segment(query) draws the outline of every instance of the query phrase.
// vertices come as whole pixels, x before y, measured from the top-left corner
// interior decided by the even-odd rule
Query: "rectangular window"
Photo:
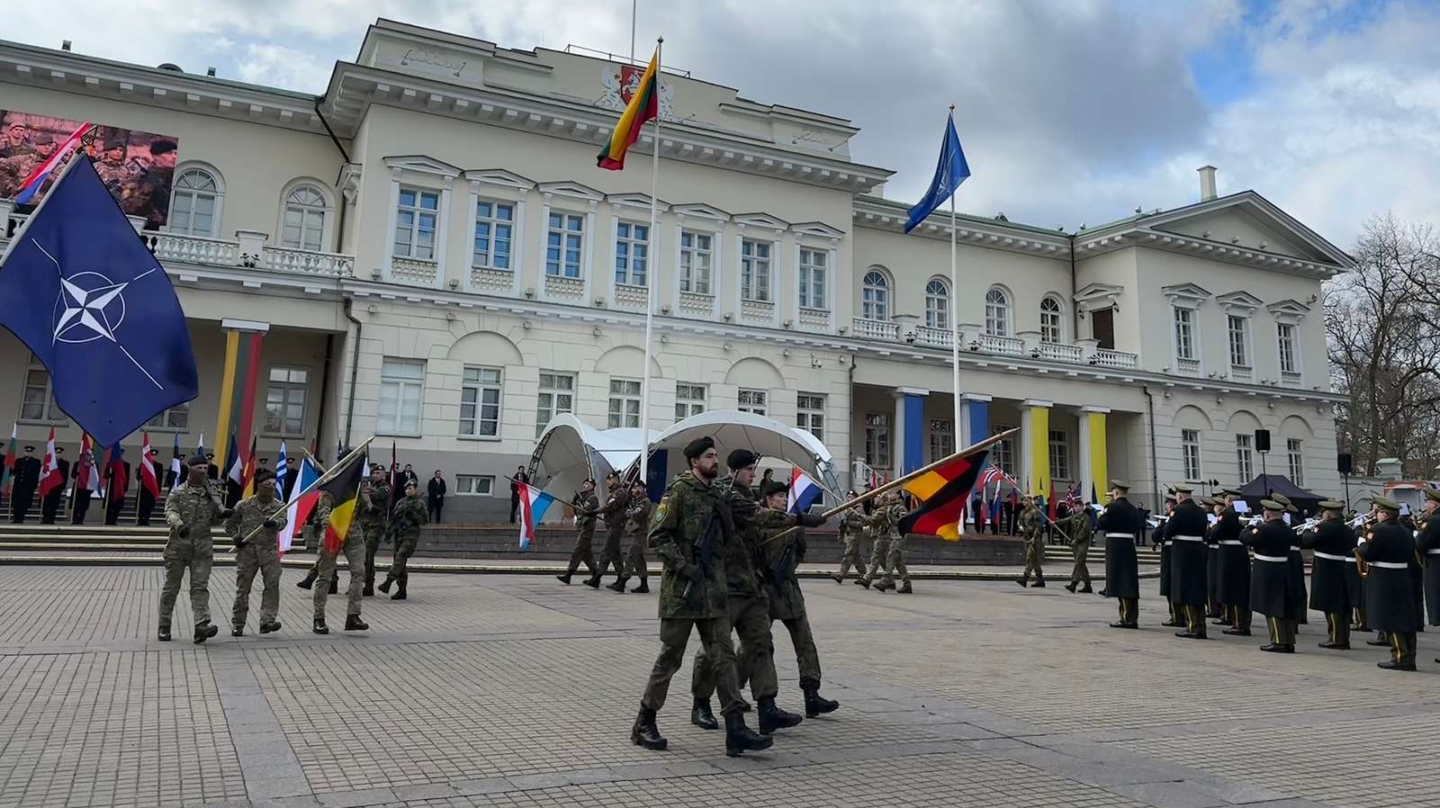
[[[564,413],[572,413],[574,408],[575,376],[568,374],[543,371],[540,374],[537,407],[536,437],[540,435],[553,418]]]
[[[585,219],[583,215],[559,213],[551,212],[548,219],[546,265],[546,275],[567,278],[581,278],[582,260],[584,249],[584,227]]]
[[[1050,475],[1052,479],[1071,480],[1069,466],[1068,437],[1067,433],[1061,430],[1049,430],[1049,457]]]
[[[1177,359],[1193,361],[1197,359],[1194,328],[1195,320],[1195,310],[1177,307],[1173,309],[1174,315],[1174,328],[1175,348]]]
[[[1236,434],[1236,445],[1237,467],[1240,483],[1244,484],[1254,479],[1253,456],[1253,438],[1251,434]]]
[[[677,421],[705,412],[706,386],[680,383],[676,385],[675,417]]]
[[[459,430],[460,436],[493,438],[499,436],[502,386],[502,371],[497,368],[468,366],[463,369]]]
[[[955,444],[953,428],[951,420],[931,420],[929,433],[930,455],[931,463],[940,460],[954,453],[955,449]]]
[[[615,258],[615,282],[619,285],[638,286],[642,287],[647,285],[649,235],[649,226],[645,224],[634,224],[627,222],[617,222]]]
[[[890,437],[890,420],[887,414],[870,413],[865,416],[865,463],[873,468],[890,468],[893,461]]]
[[[801,249],[799,253],[798,274],[798,303],[801,308],[824,311],[828,310],[827,295],[827,268],[828,252],[823,250]]]
[[[188,429],[188,423],[190,402],[185,402],[169,408],[150,419],[145,426],[151,429],[158,429],[179,431],[183,432]]]
[[[1251,367],[1249,343],[1248,322],[1246,318],[1231,315],[1228,319],[1230,358],[1231,367],[1247,369]]]
[[[321,250],[325,214],[324,210],[306,205],[287,205],[285,209],[282,234],[282,245],[289,248],[316,251]]]
[[[495,477],[491,476],[457,475],[454,479],[454,491],[456,495],[469,495],[489,496],[493,494]]]
[[[772,302],[771,287],[771,243],[746,239],[741,242],[741,300],[765,303]]]
[[[415,436],[420,434],[420,428],[425,368],[423,360],[385,358],[382,362],[381,380],[377,410],[377,434]]]
[[[992,461],[997,468],[1006,473],[1012,475],[1017,471],[1013,465],[1015,455],[1014,450],[1013,439],[1007,438],[993,445]],[[991,436],[1000,434],[1014,427],[994,424],[991,428]]]
[[[473,249],[472,266],[501,270],[510,270],[513,243],[514,205],[481,199],[477,204]]]
[[[1184,477],[1186,481],[1199,481],[1201,474],[1199,430],[1183,429],[1182,434],[1182,451],[1184,467]]]
[[[679,290],[683,292],[706,295],[711,294],[711,271],[713,254],[712,249],[713,235],[688,231],[681,231],[680,243]]]
[[[610,386],[607,423],[609,428],[636,428],[640,427],[641,382],[637,380],[611,379]]]
[[[47,370],[32,354],[31,361],[27,370],[20,415],[20,421],[62,422],[66,420],[66,416],[59,408],[54,396],[50,375]]]
[[[764,390],[740,388],[738,395],[738,407],[740,411],[763,416],[767,415],[768,405],[768,392]]]
[[[826,398],[823,394],[803,393],[797,393],[797,426],[810,432],[817,440],[824,441],[825,410]]]
[[[394,256],[424,260],[435,260],[436,237],[440,192],[401,187],[399,194],[395,235]]]
[[[1299,372],[1296,354],[1295,328],[1293,324],[1282,323],[1277,325],[1277,337],[1280,369],[1282,373],[1289,373],[1294,374]]]
[[[308,391],[308,373],[307,369],[275,366],[270,369],[266,395],[265,434],[290,435],[305,435],[305,409]]]
[[[1298,439],[1287,439],[1286,444],[1290,480],[1297,486],[1304,486],[1304,462],[1302,448],[1302,441]]]

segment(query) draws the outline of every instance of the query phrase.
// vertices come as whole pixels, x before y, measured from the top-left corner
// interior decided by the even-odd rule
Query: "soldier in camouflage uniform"
[[[607,499],[601,510],[606,529],[606,541],[601,553],[599,569],[594,576],[597,583],[612,565],[617,576],[616,581],[605,588],[623,593],[625,576],[621,544],[625,531],[625,515],[629,502],[629,495],[627,489],[621,482],[618,474],[611,472],[607,477]]]
[[[362,529],[365,552],[364,583],[363,596],[374,596],[375,557],[385,533],[388,523],[391,489],[385,477],[385,469],[381,464],[374,464],[367,489],[362,486],[361,498],[356,516]]]
[[[839,533],[844,547],[844,551],[839,572],[831,576],[838,584],[843,582],[850,568],[854,566],[859,576],[863,578],[866,573],[860,541],[866,529],[864,514],[857,508],[845,511],[841,517],[839,525]],[[847,493],[847,499],[853,500],[859,495],[853,490]]]
[[[390,520],[390,530],[396,540],[396,550],[393,564],[385,579],[377,588],[383,593],[388,593],[392,583],[396,583],[396,592],[391,596],[391,600],[406,600],[408,576],[406,567],[417,546],[421,526],[428,523],[428,508],[418,495],[418,481],[408,478],[404,485],[405,495],[394,507]]]
[[[723,506],[728,507],[734,530],[734,542],[727,542],[723,558],[726,576],[726,594],[730,623],[739,640],[735,658],[738,686],[742,688],[749,680],[752,696],[756,699],[760,733],[769,734],[776,729],[792,727],[803,721],[800,715],[782,710],[774,703],[778,692],[778,680],[773,659],[774,647],[771,632],[771,611],[758,563],[763,556],[760,548],[757,518],[762,510],[752,491],[758,455],[746,449],[735,449],[726,459],[732,474],[717,483]],[[716,676],[710,656],[703,649],[695,657],[692,682],[693,704],[691,722],[705,729],[719,729],[711,710],[710,698],[715,690]]]
[[[277,620],[281,571],[277,532],[286,524],[287,517],[283,505],[275,496],[276,484],[274,472],[267,468],[260,468],[255,473],[254,482],[255,494],[240,501],[224,524],[224,530],[236,545],[237,587],[232,616],[232,636],[242,637],[249,607],[250,590],[257,572],[262,576],[263,588],[259,629],[261,634],[277,631],[282,627]]]
[[[599,581],[592,545],[596,519],[600,508],[599,502],[594,494],[595,480],[587,479],[582,484],[582,490],[576,493],[571,502],[575,515],[575,523],[577,530],[577,540],[567,570],[564,574],[555,577],[563,583],[569,585],[571,578],[583,561],[590,575],[584,583],[598,589]]]
[[[1018,521],[1025,548],[1025,565],[1023,575],[1017,582],[1023,587],[1028,586],[1032,569],[1036,578],[1035,588],[1045,588],[1045,582],[1042,566],[1044,547],[1044,531],[1046,518],[1040,509],[1036,498],[1028,497],[1024,500],[1023,510]]]
[[[171,620],[182,577],[189,569],[191,606],[195,621],[194,641],[198,644],[216,635],[218,630],[210,621],[208,582],[213,561],[213,547],[210,534],[211,527],[229,515],[206,477],[208,461],[197,455],[188,459],[187,483],[166,497],[165,516],[170,532],[164,552],[165,578],[160,603],[158,639],[165,642],[171,640]]]
[[[869,570],[856,579],[855,583],[869,589],[874,579],[888,573],[886,567],[890,550],[891,532],[887,526],[886,516],[891,502],[897,495],[885,494],[876,498],[873,510],[868,516],[863,516],[862,521],[864,531],[872,539],[872,550]]]
[[[342,544],[340,549],[346,558],[349,574],[347,593],[347,616],[345,626],[346,631],[366,631],[370,627],[360,619],[361,611],[365,556],[365,539],[361,525],[356,521],[352,522],[347,535],[341,538]],[[312,631],[318,634],[327,634],[329,630],[326,624],[326,605],[329,593],[334,592],[333,580],[338,577],[336,554],[325,547],[322,539],[319,551],[319,586],[315,588],[313,600],[314,612]],[[316,521],[323,526],[329,524],[333,506],[333,499],[329,492],[322,492],[316,511]],[[356,512],[366,508],[365,493],[367,480],[362,486],[361,498],[356,504]]]
[[[899,593],[908,594],[913,591],[910,578],[904,560],[905,538],[899,529],[899,524],[908,511],[898,493],[892,493],[876,508],[867,521],[867,526],[872,532],[876,549],[872,557],[872,568],[860,579],[867,588],[877,576],[881,580],[874,587],[879,591],[896,588],[892,574],[899,574],[902,581]]]
[[[643,483],[638,480],[631,484],[629,503],[626,509],[626,534],[629,538],[629,546],[627,551],[625,575],[620,582],[620,591],[624,591],[625,583],[633,576],[639,578],[639,585],[630,592],[643,594],[649,593],[647,560],[645,554],[652,504],[649,500]]]
[[[798,524],[804,527],[818,527],[826,521],[822,515],[807,513],[794,516],[786,512],[788,488],[785,484],[776,482],[762,492],[766,506],[757,518],[760,546],[764,555],[766,588],[770,609],[770,619],[782,621],[789,632],[796,655],[800,686],[804,696],[805,714],[809,719],[838,709],[838,702],[820,697],[821,668],[796,571],[806,552],[805,531],[799,530],[782,539],[769,540],[783,531]]]
[[[1083,583],[1082,593],[1093,593],[1092,583],[1087,564],[1087,557],[1092,538],[1092,526],[1089,509],[1081,504],[1076,511],[1060,522],[1059,529],[1064,536],[1068,537],[1072,549],[1074,564],[1069,582],[1065,588],[1072,593],[1076,592],[1079,585]]]
[[[656,727],[656,714],[664,705],[672,677],[680,669],[690,634],[697,630],[714,673],[726,729],[726,755],[735,757],[744,751],[770,748],[774,739],[754,732],[745,725],[730,638],[731,629],[727,599],[726,545],[737,540],[729,521],[729,509],[722,503],[715,482],[719,465],[713,439],[706,437],[692,441],[683,449],[690,468],[670,482],[650,521],[649,546],[661,557],[663,568],[659,604],[661,651],[651,671],[631,734],[632,743],[654,750],[664,750],[669,744]]]

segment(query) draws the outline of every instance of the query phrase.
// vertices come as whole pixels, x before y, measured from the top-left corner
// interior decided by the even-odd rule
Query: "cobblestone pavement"
[[[310,593],[293,587],[301,573],[284,572],[279,635],[257,635],[258,588],[245,638],[229,637],[234,571],[218,568],[211,581],[211,607],[222,633],[202,648],[188,642],[189,603],[181,593],[172,644],[154,640],[160,569],[22,566],[0,568],[0,808],[119,806],[598,806],[602,805],[973,806],[1440,806],[1440,760],[1432,752],[1440,727],[1440,636],[1421,635],[1420,674],[1393,674],[1373,667],[1385,652],[1359,644],[1352,653],[1322,652],[1323,619],[1302,628],[1296,656],[1262,655],[1263,637],[1180,641],[1163,628],[1152,583],[1141,605],[1142,631],[1112,631],[1113,601],[1004,583],[923,581],[915,595],[882,594],[817,580],[805,584],[829,696],[842,701],[841,711],[781,732],[771,752],[726,759],[721,735],[688,724],[688,660],[659,719],[671,749],[659,754],[631,745],[627,732],[657,646],[654,596],[618,595],[536,576],[416,574],[408,602],[366,599],[367,634],[343,633],[343,597],[332,598],[329,637],[309,633]],[[801,708],[793,650],[783,629],[775,633],[783,707]]]

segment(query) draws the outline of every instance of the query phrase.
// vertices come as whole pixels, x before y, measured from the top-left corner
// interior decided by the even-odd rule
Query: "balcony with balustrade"
[[[980,326],[963,324],[959,327],[961,350],[969,353],[1019,357],[1069,364],[1082,364],[1115,369],[1134,369],[1138,367],[1138,356],[1133,353],[1100,348],[1096,340],[1079,340],[1074,343],[1058,343],[1042,341],[1038,332],[1024,332],[1014,336],[987,334]],[[950,349],[954,336],[951,329],[900,323],[898,316],[896,321],[884,321],[861,318],[852,319],[851,334],[858,339],[905,343],[911,345]]]

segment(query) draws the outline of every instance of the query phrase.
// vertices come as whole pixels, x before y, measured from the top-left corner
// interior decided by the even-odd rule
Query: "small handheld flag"
[[[311,460],[307,457],[302,459],[295,487],[295,492],[306,492],[288,502],[286,525],[278,532],[279,552],[284,553],[291,549],[295,535],[304,527],[319,500],[320,495],[318,491],[305,491],[319,478],[320,473]]]
[[[947,121],[940,154],[934,177],[924,197],[909,210],[904,232],[908,234],[953,195],[963,181],[970,176],[970,171],[956,131],[952,112]]]
[[[822,490],[816,482],[798,468],[793,468],[787,496],[787,513],[796,514],[807,512],[814,503],[822,495]]]

